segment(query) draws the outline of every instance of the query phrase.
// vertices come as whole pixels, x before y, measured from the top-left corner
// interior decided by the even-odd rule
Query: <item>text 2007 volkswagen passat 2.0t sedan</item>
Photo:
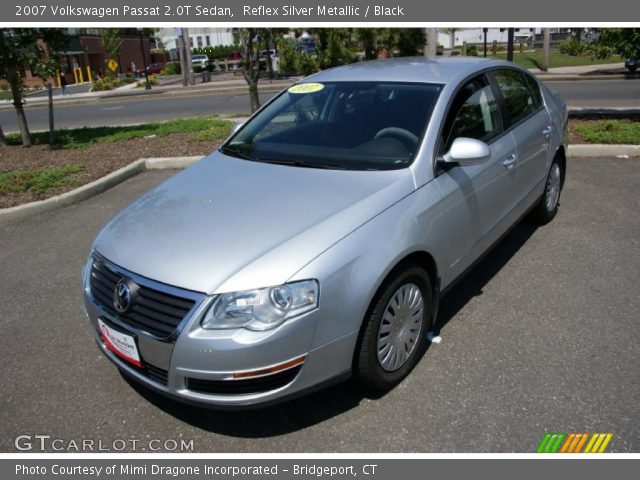
[[[222,407],[238,407],[273,403],[351,376],[375,388],[390,389],[412,370],[424,352],[442,293],[527,212],[543,223],[555,217],[565,174],[564,132],[567,120],[565,103],[527,72],[510,63],[475,59],[428,60],[419,58],[364,62],[314,74],[280,93],[231,135],[219,150],[158,186],[111,219],[97,236],[84,273],[85,306],[99,347],[124,373],[155,390],[185,402]]]

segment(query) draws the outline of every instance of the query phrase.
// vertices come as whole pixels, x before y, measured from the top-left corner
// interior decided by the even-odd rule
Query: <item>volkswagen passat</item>
[[[419,361],[436,318],[440,296],[528,211],[544,223],[555,216],[566,169],[564,135],[568,115],[564,102],[523,69],[509,63],[476,59],[398,59],[354,64],[310,76],[279,94],[231,135],[219,150],[150,191],[108,222],[96,238],[84,275],[85,306],[99,347],[124,373],[160,392],[186,402],[223,407],[264,405],[352,376],[372,387],[388,390],[402,380]]]

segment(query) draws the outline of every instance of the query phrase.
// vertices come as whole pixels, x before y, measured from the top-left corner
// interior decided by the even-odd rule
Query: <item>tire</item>
[[[556,156],[550,168],[546,179],[544,192],[539,201],[532,211],[532,216],[534,220],[541,224],[549,223],[553,219],[557,213],[559,205],[560,197],[564,179],[564,175],[563,164],[558,156]]]
[[[389,277],[372,302],[363,326],[363,331],[354,362],[355,379],[366,386],[381,390],[391,389],[407,376],[421,357],[427,346],[427,333],[433,322],[433,293],[431,280],[424,270],[416,266],[408,266]],[[392,351],[397,355],[394,362]],[[404,345],[404,350],[399,347]]]
[[[627,66],[627,68],[630,73],[634,73],[636,72],[638,67],[636,66]]]

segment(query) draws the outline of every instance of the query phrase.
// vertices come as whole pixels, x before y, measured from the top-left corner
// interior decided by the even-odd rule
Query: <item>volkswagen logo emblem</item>
[[[132,304],[132,290],[128,279],[124,278],[121,278],[116,285],[114,290],[113,297],[113,305],[117,312],[122,313],[126,312]]]

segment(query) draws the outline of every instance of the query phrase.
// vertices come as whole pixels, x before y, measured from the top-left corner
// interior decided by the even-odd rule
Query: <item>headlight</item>
[[[316,308],[318,304],[318,293],[319,289],[317,280],[307,280],[268,288],[221,294],[215,300],[205,315],[201,324],[203,329],[217,329],[244,328],[258,331],[271,329],[281,324],[286,320]]]

